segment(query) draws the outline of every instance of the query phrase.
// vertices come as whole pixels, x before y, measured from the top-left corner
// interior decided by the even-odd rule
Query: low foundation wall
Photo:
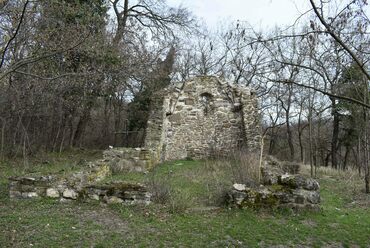
[[[108,184],[99,184],[98,182],[110,174],[110,169],[108,165],[98,165],[86,171],[80,172],[65,176],[48,175],[50,176],[31,176],[13,177],[9,178],[9,192],[10,198],[54,198],[62,200],[60,201],[77,200],[96,200],[108,203],[144,204],[149,204],[151,200],[151,195],[147,190],[145,186],[140,184],[135,184],[120,182],[115,182]]]
[[[148,170],[158,163],[160,162],[155,159],[154,153],[149,150],[144,148],[127,148],[121,147],[119,148],[115,148],[109,149],[103,152],[103,157],[104,157],[103,161],[109,165],[113,172],[121,172],[123,171],[130,172],[134,171],[139,172],[144,172]]]
[[[228,200],[229,204],[242,208],[244,207],[257,208],[265,207],[272,208],[287,208],[295,210],[293,211],[307,210],[320,211],[320,201],[319,184],[316,180],[296,174],[290,174],[286,172],[282,172],[282,169],[278,167],[263,167],[261,170],[261,185],[256,187],[250,187],[244,184],[234,184],[232,189],[228,194]],[[273,164],[268,162],[265,165],[270,166]]]

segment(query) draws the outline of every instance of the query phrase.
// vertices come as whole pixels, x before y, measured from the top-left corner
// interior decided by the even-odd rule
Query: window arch
[[[200,101],[203,106],[204,114],[207,115],[210,113],[213,107],[213,95],[207,92],[200,94]]]

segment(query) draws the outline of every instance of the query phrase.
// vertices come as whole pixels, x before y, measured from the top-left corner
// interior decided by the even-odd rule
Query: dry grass
[[[161,204],[165,204],[166,203],[170,200],[171,194],[171,190],[169,180],[167,175],[166,174],[163,178],[159,176],[154,173],[152,173],[148,179],[146,183],[148,186],[152,194],[152,198],[153,202]]]
[[[258,154],[250,153],[243,151],[236,151],[225,158],[220,158],[216,160],[211,160],[206,162],[206,166],[212,171],[221,171],[222,173],[227,175],[229,180],[233,183],[243,183],[248,185],[253,184],[257,184],[259,179],[259,158]]]
[[[344,171],[343,170],[339,170],[329,167],[317,167],[316,170],[316,177],[320,178],[325,177],[330,177],[347,180],[361,180],[361,178],[358,173],[358,171],[351,168]],[[310,165],[304,164],[306,165],[301,165],[301,173],[306,175],[310,175],[310,171],[311,171]]]
[[[352,197],[355,198],[358,196],[362,195],[362,193],[364,186],[363,178],[359,175],[358,171],[351,168],[344,171],[335,169],[330,167],[316,167],[316,174],[315,178],[322,179],[335,180],[342,185],[345,185],[347,191],[351,193]],[[301,173],[305,175],[310,176],[311,170],[310,165],[301,165]]]
[[[172,165],[164,165],[160,169],[151,171],[148,175],[146,182],[150,189],[153,196],[153,200],[157,203],[168,205],[173,212],[182,212],[189,208],[204,206],[219,206],[225,203],[227,193],[234,183],[243,183],[252,186],[257,185],[258,179],[259,164],[258,155],[238,151],[226,158],[221,158],[203,161],[199,166],[194,166],[194,162],[183,161]],[[181,180],[177,178],[181,175]]]
[[[207,205],[214,205],[218,206],[225,203],[227,193],[234,183],[242,183],[251,186],[258,185],[259,171],[259,159],[257,154],[253,154],[241,151],[237,151],[226,158],[225,157],[212,160],[206,160],[204,168],[199,172],[204,175],[201,177],[207,178],[206,185],[206,191],[208,196]]]

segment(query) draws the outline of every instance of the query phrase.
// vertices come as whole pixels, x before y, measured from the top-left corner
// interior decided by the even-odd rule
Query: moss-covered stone
[[[228,195],[229,197],[228,202],[242,208],[246,207],[255,209],[262,208],[273,208],[282,206],[293,209],[295,211],[304,209],[313,210],[319,209],[318,205],[320,202],[319,186],[316,180],[299,175],[277,174],[276,171],[270,172],[265,166],[264,171],[265,175],[273,175],[278,179],[276,183],[272,183],[273,180],[269,180],[263,181],[265,185],[262,185],[258,187],[248,187],[243,184],[234,184],[232,190]]]

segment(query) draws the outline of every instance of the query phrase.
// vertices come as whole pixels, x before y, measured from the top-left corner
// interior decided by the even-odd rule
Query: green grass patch
[[[71,154],[46,156],[25,168],[18,168],[15,161],[3,162],[0,166],[0,247],[268,247],[273,245],[321,247],[326,245],[350,247],[355,245],[362,247],[370,247],[370,210],[366,207],[350,203],[354,200],[353,190],[339,179],[324,177],[320,181],[323,212],[293,214],[289,212],[258,211],[222,208],[199,211],[194,209],[205,208],[215,202],[213,198],[233,183],[231,172],[220,170],[203,161],[175,161],[160,165],[148,174],[134,173],[123,173],[107,178],[105,182],[120,180],[133,182],[152,183],[168,187],[171,197],[166,204],[154,204],[147,206],[106,205],[98,203],[70,202],[62,203],[56,200],[9,200],[7,189],[7,177],[21,173],[49,173],[71,171],[83,167],[86,161],[95,157],[95,155]],[[50,163],[42,163],[45,158]]]

